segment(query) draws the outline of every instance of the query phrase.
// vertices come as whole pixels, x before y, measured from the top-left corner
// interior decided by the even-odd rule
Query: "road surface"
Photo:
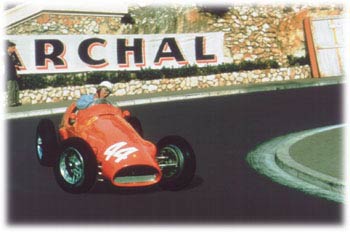
[[[7,120],[8,128],[7,155],[8,159],[7,218],[9,224],[75,223],[117,223],[121,224],[150,223],[245,223],[251,225],[258,223],[321,223],[338,224],[342,222],[342,204],[315,197],[273,182],[266,177],[260,175],[248,166],[245,160],[246,155],[259,144],[272,138],[293,132],[342,123],[342,85],[330,86],[247,94],[135,106],[127,108],[142,121],[145,139],[156,142],[165,135],[176,134],[185,137],[192,145],[197,157],[197,172],[192,184],[187,188],[176,192],[164,191],[157,187],[147,189],[129,190],[116,189],[104,184],[97,185],[91,192],[80,195],[69,194],[61,190],[55,181],[51,168],[41,167],[36,159],[34,146],[36,125],[42,117],[11,120]],[[53,115],[49,117],[57,126],[62,115]]]

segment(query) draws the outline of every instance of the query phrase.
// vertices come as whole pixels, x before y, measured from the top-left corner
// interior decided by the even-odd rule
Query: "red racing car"
[[[41,165],[53,167],[56,180],[62,189],[71,193],[83,193],[89,191],[97,181],[107,180],[113,185],[119,187],[133,187],[154,185],[159,183],[162,188],[170,190],[180,190],[189,184],[193,178],[196,166],[195,155],[189,143],[184,139],[178,136],[168,136],[160,140],[156,145],[144,139],[141,125],[138,119],[131,116],[129,111],[123,111],[119,108],[112,105],[106,100],[100,100],[85,110],[77,110],[74,102],[67,109],[62,119],[58,133],[55,131],[55,127],[52,121],[48,119],[41,119],[37,127],[36,136],[36,149],[37,157]]]

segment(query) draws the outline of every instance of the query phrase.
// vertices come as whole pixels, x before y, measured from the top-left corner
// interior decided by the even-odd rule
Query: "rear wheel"
[[[193,178],[195,173],[196,165],[195,155],[192,148],[186,140],[178,136],[169,136],[160,140],[157,145],[158,150],[157,157],[156,157],[159,165],[162,170],[163,177],[160,183],[161,187],[168,190],[177,190],[181,189],[185,187],[191,182]]]
[[[66,191],[72,193],[83,193],[88,191],[92,188],[96,181],[97,177],[97,169],[98,171],[97,162],[95,156],[92,150],[88,144],[83,140],[79,138],[70,138],[62,143],[62,148],[57,162],[54,168],[54,171],[56,179],[61,188]]]
[[[37,127],[36,134],[36,152],[38,160],[41,165],[48,166],[53,166],[57,158],[59,149],[58,146],[57,137],[55,129],[53,122],[49,119],[41,119]]]

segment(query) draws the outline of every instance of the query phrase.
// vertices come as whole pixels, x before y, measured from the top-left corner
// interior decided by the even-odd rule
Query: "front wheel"
[[[185,187],[191,182],[193,178],[195,173],[196,165],[195,155],[192,148],[186,140],[178,136],[169,136],[160,140],[157,145],[158,152],[156,157],[159,165],[162,170],[163,177],[160,183],[161,187],[168,190],[177,190],[181,189]]]
[[[79,138],[70,138],[62,142],[62,147],[61,152],[54,168],[54,173],[57,181],[61,188],[66,191],[70,193],[83,193],[88,191],[92,188],[96,181],[97,177],[97,162],[93,151],[89,145],[83,140]]]

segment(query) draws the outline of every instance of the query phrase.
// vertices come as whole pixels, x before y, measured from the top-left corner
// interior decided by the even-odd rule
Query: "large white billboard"
[[[7,36],[7,39],[15,43],[17,48],[17,54],[20,65],[20,69],[19,74],[48,73],[60,73],[75,72],[98,71],[138,70],[145,68],[159,69],[164,67],[173,68],[178,68],[187,65],[195,65],[202,66],[219,64],[223,62],[223,47],[224,33],[220,32],[212,33],[174,34],[119,35],[25,35]]]

